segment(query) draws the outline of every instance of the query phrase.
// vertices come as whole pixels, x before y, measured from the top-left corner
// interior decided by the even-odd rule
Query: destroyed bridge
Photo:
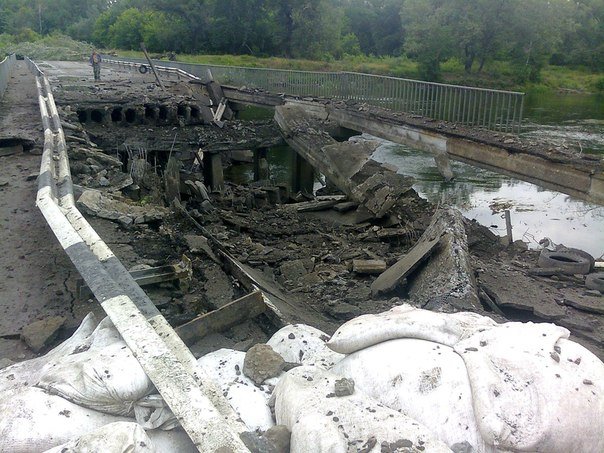
[[[82,63],[26,61],[31,72],[35,75],[44,134],[44,147],[38,182],[37,204],[58,240],[91,291],[199,451],[248,451],[239,435],[247,430],[214,383],[200,369],[187,345],[194,338],[264,312],[278,326],[295,319],[296,309],[270,290],[257,272],[241,262],[179,204],[182,189],[210,204],[206,188],[219,190],[224,184],[223,153],[253,149],[254,171],[257,180],[263,171],[267,149],[285,142],[297,152],[292,188],[266,189],[268,198],[282,199],[289,192],[311,192],[316,171],[347,196],[361,220],[385,217],[407,193],[413,182],[390,166],[370,159],[376,144],[340,140],[362,132],[432,153],[444,178],[454,178],[448,162],[453,159],[506,174],[603,205],[604,201],[604,179],[601,162],[525,143],[516,136],[522,125],[523,94],[352,73],[318,73],[196,65],[171,62],[104,57],[102,70],[120,75],[102,89],[81,81],[91,78],[90,69]],[[126,139],[132,127],[213,125],[218,131],[248,105],[272,109],[282,135],[259,132],[250,138],[245,130],[233,131],[228,141],[212,140],[201,143],[194,137],[178,137],[169,130],[153,138],[156,148],[170,151],[153,157],[165,170],[165,197],[203,232],[228,268],[250,294],[174,330],[139,285],[143,278],[160,281],[157,275],[130,273],[77,208],[66,139],[94,148],[90,133],[96,142],[114,146],[114,138]],[[455,213],[447,212],[428,227],[415,252],[378,277],[371,289],[377,293],[391,289],[444,239],[451,250],[462,249],[455,230],[464,229]],[[459,254],[455,263],[443,260],[439,267],[452,270],[445,280],[430,274],[426,278],[448,290],[450,303],[459,310],[471,310],[481,304],[470,289],[472,277],[469,263]],[[180,164],[172,163],[172,152],[190,152],[192,165],[202,169],[204,182],[189,180],[183,189],[179,179]],[[126,149],[130,177],[135,179],[138,169],[134,163],[149,165],[147,151],[133,144]],[[14,55],[0,64],[0,95],[5,90]],[[148,221],[149,212],[114,218],[124,225]],[[104,157],[111,166],[120,166],[124,151],[119,149],[115,157]],[[121,184],[114,179],[110,182],[119,189],[136,191],[131,179]],[[190,269],[185,263],[177,269],[160,270],[180,277]],[[101,159],[92,151],[82,151],[84,159]],[[61,97],[54,100],[53,87],[61,86]],[[123,124],[121,133],[109,128]],[[327,200],[332,206],[342,199]],[[11,143],[4,146],[31,146]]]

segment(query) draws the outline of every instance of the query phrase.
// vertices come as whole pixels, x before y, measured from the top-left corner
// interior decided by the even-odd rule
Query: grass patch
[[[66,35],[58,34],[52,34],[33,41],[16,42],[13,37],[5,34],[0,35],[0,55],[5,54],[13,53],[30,57],[34,60],[50,60],[79,61],[88,59],[93,49],[92,45],[74,40]]]
[[[517,68],[509,61],[488,61],[480,74],[476,72],[476,64],[472,73],[466,73],[460,59],[453,58],[441,63],[442,81],[445,83],[486,88],[521,91],[549,89],[588,92],[598,92],[598,82],[602,77],[602,73],[594,73],[582,68],[574,68],[554,66],[546,66],[541,72],[541,80],[540,84],[518,83]],[[193,55],[179,54],[176,59],[181,62],[214,65],[295,70],[336,72],[346,71],[415,79],[419,78],[417,63],[406,57],[389,57],[347,56],[340,60],[320,61],[293,59],[274,57],[262,58],[245,55]],[[143,53],[138,51],[117,51],[117,54],[125,57],[144,58]],[[166,55],[150,55],[154,58],[167,59]]]

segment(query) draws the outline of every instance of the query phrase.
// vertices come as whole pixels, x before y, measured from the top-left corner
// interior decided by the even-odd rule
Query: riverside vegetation
[[[566,89],[595,92],[604,90],[604,3],[600,0],[481,0],[238,0],[18,0],[0,0],[0,50],[18,48],[58,32],[103,49],[137,50],[143,40],[152,53],[177,52],[181,60],[219,64],[317,70],[347,70],[499,88],[541,88]]]

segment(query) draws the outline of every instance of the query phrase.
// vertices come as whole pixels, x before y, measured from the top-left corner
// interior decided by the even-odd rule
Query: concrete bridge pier
[[[212,190],[221,191],[224,187],[224,177],[222,161],[220,152],[206,152],[203,157],[204,165],[204,180],[206,181],[206,185],[210,186]]]
[[[293,153],[292,172],[292,192],[295,193],[299,192],[311,194],[313,193],[314,183],[314,168],[302,157],[297,153]]]
[[[269,172],[267,156],[268,154],[268,148],[263,147],[261,148],[257,148],[253,150],[253,158],[254,181],[258,181],[265,180],[269,179]]]

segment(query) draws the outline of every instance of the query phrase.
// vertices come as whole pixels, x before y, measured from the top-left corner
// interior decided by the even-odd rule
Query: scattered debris
[[[272,349],[269,345],[263,344],[257,344],[248,350],[245,356],[243,371],[244,375],[248,377],[258,384],[262,384],[267,379],[278,376],[282,372],[285,362],[281,356]]]
[[[336,397],[342,397],[352,395],[354,392],[354,386],[355,388],[354,380],[345,378],[342,378],[335,381],[334,392]]]

